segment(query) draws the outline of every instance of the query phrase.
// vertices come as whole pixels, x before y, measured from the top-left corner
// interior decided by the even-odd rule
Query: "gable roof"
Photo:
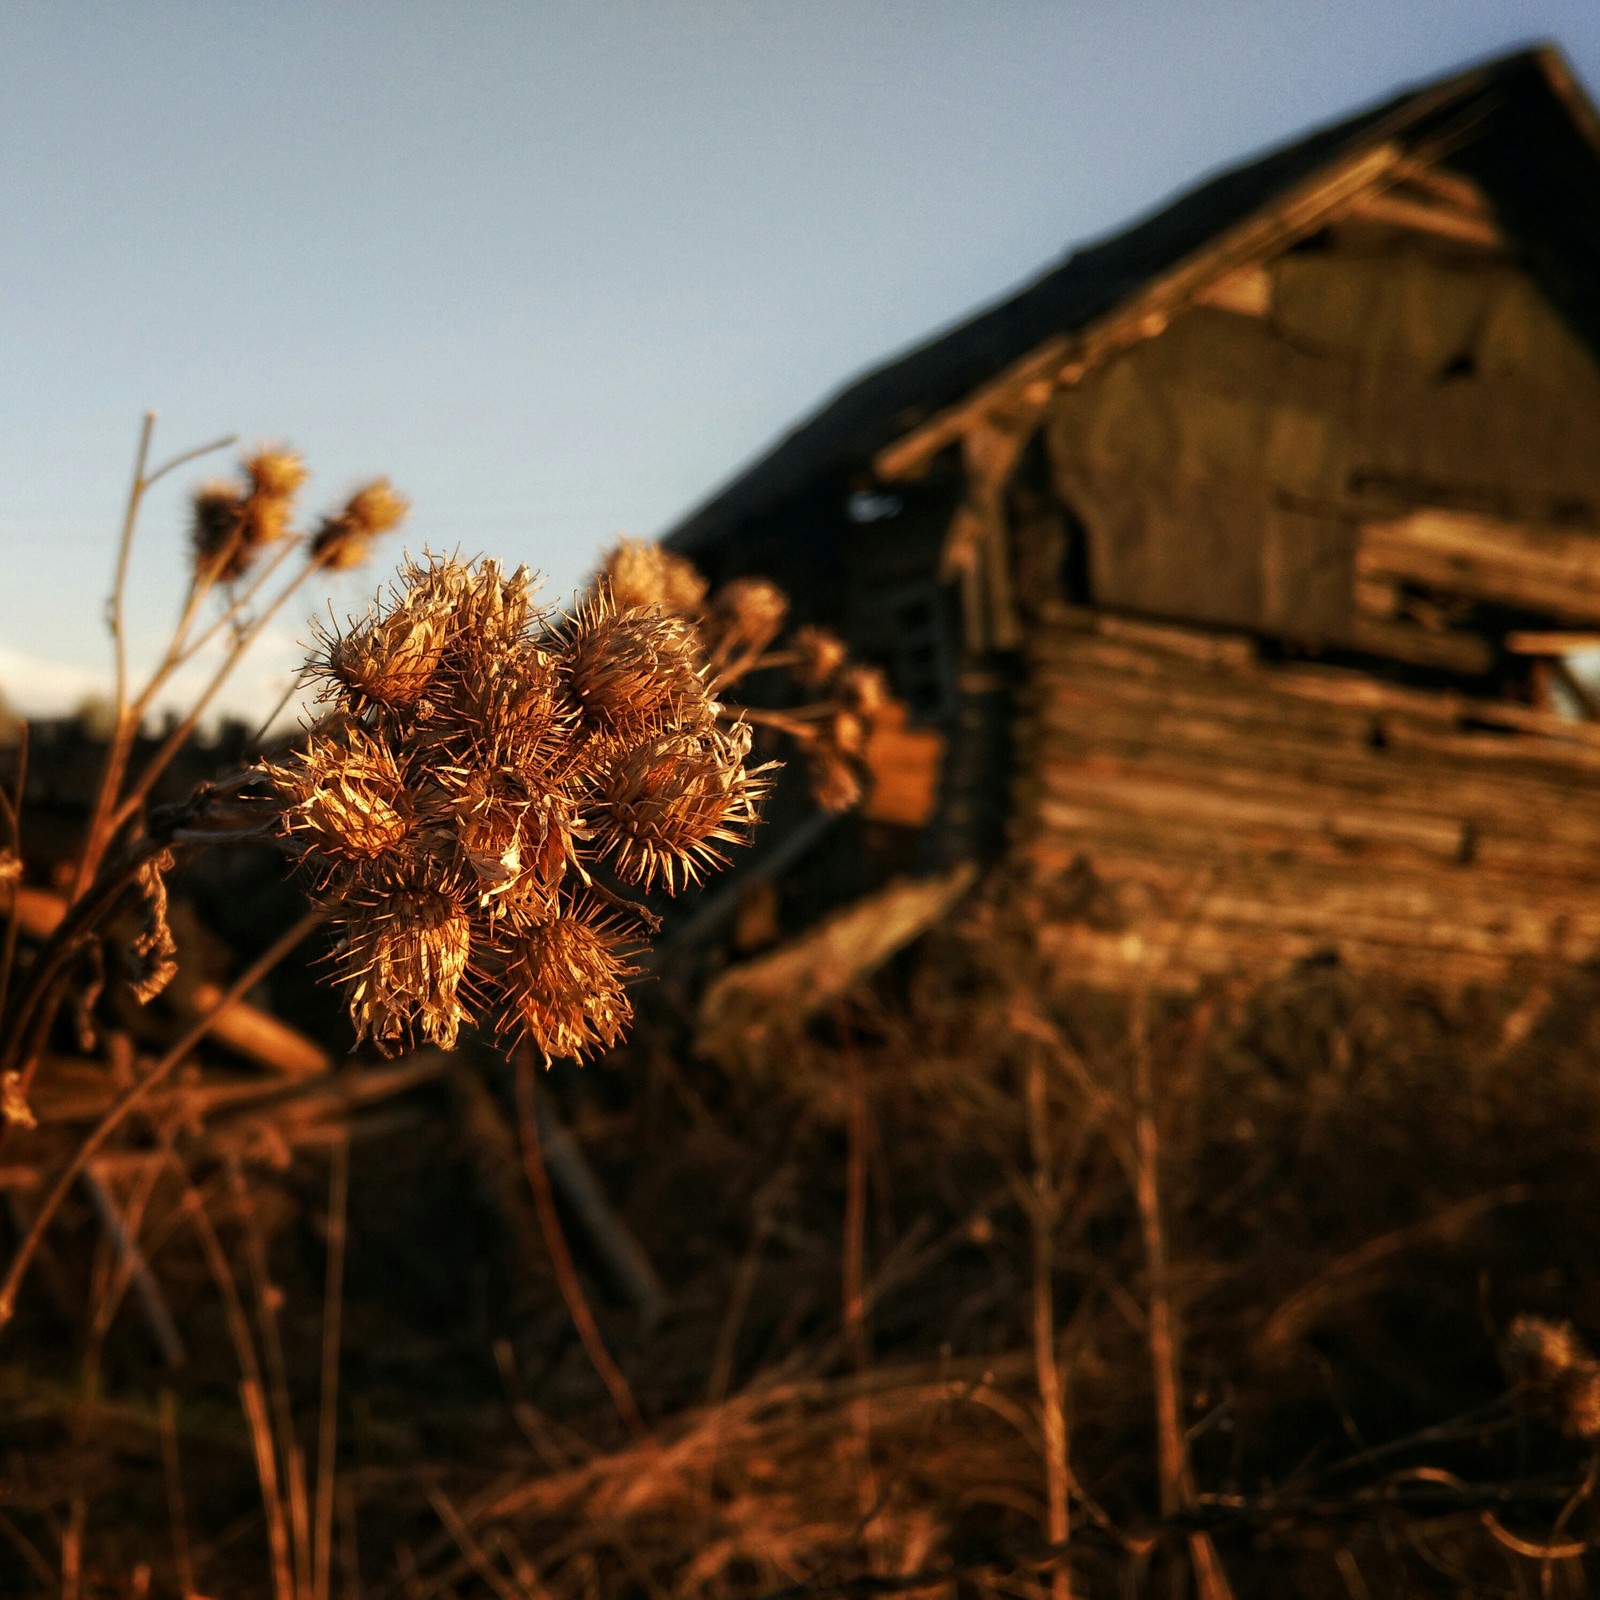
[[[736,534],[742,525],[820,476],[862,468],[884,449],[997,379],[1052,340],[1095,324],[1234,230],[1245,228],[1327,170],[1385,148],[1433,159],[1476,181],[1493,204],[1497,220],[1551,300],[1590,345],[1600,352],[1600,121],[1553,46],[1514,53],[1419,87],[1211,179],[1123,232],[1078,251],[1009,297],[851,383],[668,532],[667,543],[688,553],[709,551]]]

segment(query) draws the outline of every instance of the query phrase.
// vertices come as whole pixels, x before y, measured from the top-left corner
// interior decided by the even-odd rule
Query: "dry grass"
[[[345,925],[340,964],[357,1031],[465,1042],[453,1089],[438,1055],[271,1084],[203,1049],[211,1013],[179,1006],[200,925],[282,872],[274,857],[190,848],[260,836],[243,779],[164,813],[147,806],[182,746],[137,736],[150,692],[120,681],[114,728],[64,871],[76,898],[9,987],[0,1180],[12,1242],[0,1363],[0,1594],[248,1600],[570,1600],[900,1593],[951,1596],[1582,1595],[1594,1565],[1600,1254],[1600,982],[1591,972],[1531,971],[1515,992],[1440,996],[1314,964],[1264,986],[1169,1000],[1091,995],[1039,961],[1031,934],[1055,910],[1049,892],[1000,883],[784,1051],[730,1073],[692,1055],[692,972],[635,987],[611,917],[650,920],[618,899],[693,879],[749,813],[746,725],[799,749],[820,801],[848,806],[883,682],[815,629],[785,637],[783,596],[754,581],[712,592],[675,557],[624,543],[574,618],[539,615],[524,579],[483,563],[412,566],[390,599],[321,649],[333,718],[269,768],[281,821],[320,908],[299,923],[285,902],[244,940],[224,1005],[268,974],[331,1044],[347,1042],[296,945],[319,913]],[[404,508],[381,482],[297,535],[298,459],[264,451],[198,505],[191,593],[161,678],[208,636],[235,662],[250,593],[276,607],[309,572],[348,565]],[[471,1035],[516,990],[536,1009],[535,1048],[597,1060],[537,1075]],[[0,888],[48,876],[21,825],[21,752],[6,796]],[[741,716],[727,692],[756,671],[786,674],[791,709]],[[146,436],[128,524],[151,481]]]

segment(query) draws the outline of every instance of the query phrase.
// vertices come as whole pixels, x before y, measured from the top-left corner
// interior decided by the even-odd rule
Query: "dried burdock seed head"
[[[251,495],[290,502],[307,480],[308,473],[301,456],[293,451],[281,449],[264,449],[245,459],[242,469],[249,480]]]
[[[728,734],[718,730],[677,733],[633,749],[616,762],[595,812],[595,836],[623,880],[649,889],[661,885],[670,893],[698,880],[707,869],[725,861],[716,844],[742,842],[745,830],[756,821],[757,805],[767,786],[760,772],[751,772],[744,764],[749,747],[749,729],[741,723]]]
[[[379,478],[357,490],[341,510],[323,519],[311,541],[311,559],[323,569],[341,571],[354,568],[366,561],[374,540],[398,526],[409,512],[409,502],[394,490],[387,478]]]
[[[782,590],[767,580],[756,578],[740,578],[726,584],[713,595],[708,630],[715,639],[715,653],[724,662],[736,654],[760,654],[781,631],[788,612],[788,601]]]
[[[386,1055],[412,1042],[419,1035],[443,1049],[454,1048],[461,1023],[471,1020],[458,995],[472,949],[471,923],[466,911],[447,895],[430,888],[397,891],[351,913],[339,961],[358,1041],[370,1037]]]
[[[1519,1316],[1513,1323],[1506,1340],[1506,1362],[1532,1403],[1569,1437],[1591,1439],[1600,1438],[1600,1362],[1595,1361],[1570,1325],[1530,1316]]]
[[[796,658],[792,669],[793,675],[802,686],[814,690],[822,689],[843,666],[847,657],[847,647],[837,636],[827,630],[811,625],[805,625],[795,631],[790,642]]]
[[[246,567],[250,558],[242,539],[244,495],[233,485],[222,481],[210,481],[199,486],[192,494],[191,543],[197,577],[225,582],[239,575]]]
[[[525,565],[507,573],[497,561],[486,559],[468,563],[451,558],[431,558],[425,565],[410,561],[402,568],[400,587],[403,604],[434,608],[449,616],[451,643],[478,652],[504,652],[517,649],[546,615],[535,601],[536,579]]]
[[[653,735],[686,722],[707,721],[716,714],[704,681],[702,660],[692,629],[679,618],[637,609],[623,611],[601,596],[585,604],[570,625],[565,637],[568,684],[581,712],[594,731],[608,737],[632,739]]]
[[[634,1012],[625,985],[638,969],[628,964],[626,943],[619,930],[605,922],[589,904],[578,904],[550,920],[536,923],[518,934],[500,980],[505,994],[505,1008],[498,1025],[501,1036],[524,1037],[549,1061],[559,1058],[579,1059],[618,1043]]]
[[[397,848],[410,832],[411,805],[397,760],[382,738],[352,726],[339,736],[324,739],[313,736],[288,765],[263,764],[263,769],[284,807],[281,826],[314,871],[339,862],[371,860]]]
[[[623,539],[603,557],[598,587],[607,593],[618,609],[658,610],[671,615],[694,616],[702,609],[708,586],[692,563],[654,542]]]
[[[192,543],[197,577],[210,582],[231,582],[245,573],[261,549],[282,539],[289,531],[293,499],[308,475],[300,455],[280,448],[257,451],[241,463],[242,486],[217,481],[204,484],[193,493]]]
[[[439,663],[447,636],[446,618],[430,607],[404,606],[385,613],[373,612],[343,635],[325,640],[320,671],[334,685],[332,693],[358,712],[367,701],[394,707],[413,706],[428,686]]]
[[[323,908],[346,929],[338,968],[356,1031],[389,1050],[420,1036],[448,1048],[465,1019],[468,977],[502,1006],[501,1029],[526,1035],[547,1055],[577,1055],[614,1042],[629,1019],[620,935],[588,909],[573,907],[573,886],[602,857],[629,883],[677,889],[720,859],[717,844],[740,840],[766,784],[747,768],[749,727],[721,728],[692,623],[656,608],[620,610],[605,589],[557,628],[533,601],[533,582],[524,568],[508,575],[497,563],[428,558],[405,567],[391,592],[343,636],[323,636],[316,665],[338,716],[296,756],[262,769],[275,791],[281,830]]]
[[[846,757],[859,758],[865,753],[868,737],[868,727],[863,717],[852,711],[840,711],[829,720],[827,732],[827,741],[831,748]]]
[[[861,780],[853,767],[830,745],[820,742],[807,750],[807,775],[812,797],[822,809],[832,812],[847,812],[860,802],[863,792]]]
[[[879,668],[861,664],[855,664],[845,668],[838,675],[835,691],[849,709],[870,723],[876,721],[893,701],[887,678]]]
[[[128,950],[130,980],[135,998],[141,1004],[147,1003],[163,992],[177,973],[177,947],[168,923],[168,899],[164,876],[175,865],[171,851],[164,851],[141,864],[137,874],[136,887],[142,906],[142,927],[130,942]]]
[[[452,773],[451,815],[459,853],[480,893],[479,905],[492,909],[509,908],[524,912],[547,913],[556,889],[575,857],[575,823],[564,794],[539,789],[514,772],[503,770],[491,772],[469,772],[458,778]]]
[[[432,739],[461,767],[503,768],[548,779],[567,763],[577,713],[568,699],[555,655],[530,647],[514,652],[477,647],[463,638],[452,653],[446,678],[436,693],[441,721],[430,731]]]

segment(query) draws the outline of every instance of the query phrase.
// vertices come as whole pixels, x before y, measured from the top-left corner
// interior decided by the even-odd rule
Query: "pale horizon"
[[[367,570],[306,594],[219,709],[263,714],[293,672],[312,610],[358,610],[406,547],[479,551],[541,570],[559,602],[617,534],[658,535],[841,385],[1216,171],[1421,80],[1544,38],[1558,44],[1591,94],[1600,79],[1600,8],[1578,3],[1294,4],[1144,4],[758,3],[485,7],[16,4],[0,15],[0,118],[12,157],[0,173],[8,230],[0,249],[8,375],[0,419],[0,693],[29,715],[58,713],[110,686],[103,608],[141,413],[159,411],[158,457],[223,433],[292,443],[315,472],[304,503],[314,513],[364,478],[385,473],[414,501],[413,519]],[[164,484],[148,505],[129,598],[132,655],[148,659],[180,600],[185,558],[184,492],[211,464]]]

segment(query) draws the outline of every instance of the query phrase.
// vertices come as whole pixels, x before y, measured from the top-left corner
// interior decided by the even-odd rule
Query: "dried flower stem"
[[[181,1594],[187,1600],[196,1592],[193,1564],[188,1535],[186,1506],[182,1482],[175,1396],[170,1388],[162,1387],[159,1399],[159,1420],[174,1564]]]
[[[107,608],[107,624],[113,640],[115,680],[115,721],[86,833],[72,894],[74,900],[88,889],[117,829],[111,819],[141,717],[158,685],[170,671],[171,653],[138,697],[130,703],[128,686],[124,613],[128,572],[142,503],[148,490],[174,469],[233,443],[232,435],[180,453],[153,471],[146,471],[156,418],[154,411],[145,413],[121,531],[113,587]],[[189,616],[199,599],[191,595]]]
[[[1130,1021],[1134,1103],[1135,1194],[1145,1252],[1148,1287],[1147,1321],[1149,1348],[1156,1407],[1159,1505],[1162,1518],[1172,1518],[1192,1508],[1193,1492],[1180,1401],[1178,1337],[1172,1302],[1167,1245],[1160,1190],[1161,1149],[1154,1086],[1152,1051],[1148,1034],[1149,996],[1142,988],[1133,996]],[[1188,1542],[1199,1600],[1228,1600],[1231,1592],[1209,1534],[1202,1531],[1191,1533]]]
[[[515,1053],[515,1097],[524,1164],[540,1224],[560,1290],[591,1363],[605,1385],[623,1421],[638,1443],[649,1446],[653,1441],[627,1381],[606,1348],[586,1298],[562,1230],[547,1169],[543,1160],[534,1095],[535,1062],[530,1048],[524,1046]]]
[[[25,795],[30,748],[29,725],[23,721],[20,729],[14,798],[6,803],[6,817],[12,852],[17,860],[17,871],[11,879],[6,931],[0,954],[0,1019],[5,1018],[20,928],[17,913],[17,905],[21,887],[21,817]]]
[[[1063,1551],[1052,1569],[1051,1600],[1071,1600],[1072,1586],[1066,1551],[1070,1535],[1068,1439],[1064,1392],[1057,1356],[1053,1291],[1055,1230],[1060,1210],[1050,1135],[1043,1049],[1036,1045],[1029,1050],[1026,1084],[1027,1123],[1033,1166],[1030,1218],[1033,1246],[1033,1331],[1035,1364],[1045,1456],[1048,1504],[1047,1539]]]
[[[235,1277],[219,1239],[203,1197],[179,1163],[179,1171],[185,1185],[184,1208],[192,1224],[223,1305],[225,1318],[241,1374],[239,1391],[252,1443],[267,1528],[268,1548],[272,1566],[274,1600],[295,1600],[288,1533],[279,1485],[272,1430],[267,1420],[260,1360]]]
[[[331,1600],[331,1572],[335,1495],[339,1381],[339,1361],[343,1300],[343,1276],[348,1227],[349,1164],[348,1135],[335,1141],[331,1155],[328,1212],[326,1277],[323,1313],[316,1497],[313,1537],[314,1566],[312,1600]]]

